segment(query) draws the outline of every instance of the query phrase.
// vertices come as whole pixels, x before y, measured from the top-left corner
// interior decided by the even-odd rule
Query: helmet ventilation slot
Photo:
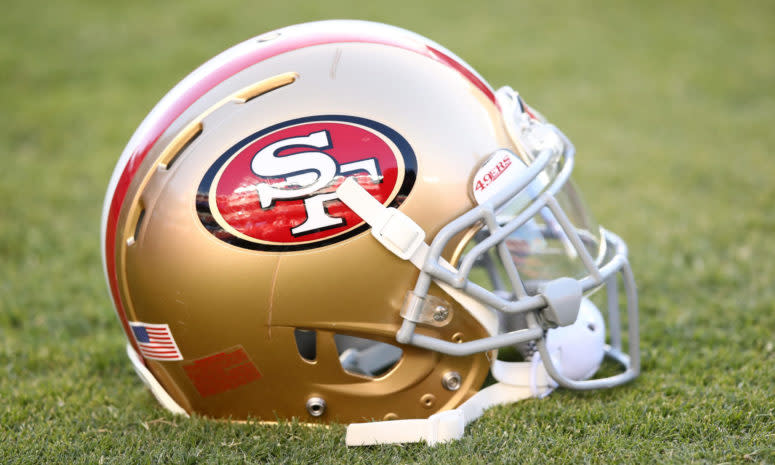
[[[287,72],[261,81],[245,88],[218,102],[189,123],[181,132],[177,134],[164,150],[159,159],[159,167],[164,170],[168,170],[178,158],[193,142],[203,132],[203,121],[205,117],[228,102],[245,103],[257,97],[292,83],[298,78],[298,74],[294,72]]]
[[[236,98],[241,100],[245,103],[257,97],[295,82],[298,77],[298,73],[294,72],[287,72],[282,74],[266,79],[244,89],[243,89],[235,95]]]
[[[134,229],[131,237],[127,238],[126,242],[127,246],[131,246],[136,243],[138,237],[145,217],[145,209],[142,205],[139,205],[137,210]]]
[[[184,130],[180,132],[166,148],[160,158],[160,168],[168,170],[179,157],[181,153],[185,151],[202,132],[203,129],[202,122],[196,121],[187,126]]]
[[[302,359],[308,362],[314,362],[317,357],[317,332],[313,330],[297,329],[294,330],[294,334],[298,352]]]

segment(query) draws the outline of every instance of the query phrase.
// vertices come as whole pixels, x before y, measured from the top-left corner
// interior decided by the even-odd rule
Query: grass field
[[[217,2],[46,2],[30,0],[4,5],[0,20],[0,381],[0,463],[240,463],[244,462],[437,463],[666,463],[775,463],[775,160],[775,3],[768,1],[621,1],[493,2],[486,3],[402,0],[387,3]],[[466,59],[495,85],[512,84],[574,140],[578,149],[576,178],[598,220],[627,240],[640,293],[643,375],[631,385],[603,392],[557,392],[546,398],[495,409],[468,428],[464,440],[432,449],[418,445],[346,449],[343,426],[312,430],[289,422],[276,427],[175,418],[160,409],[133,373],[123,351],[124,340],[105,289],[99,255],[99,221],[103,195],[114,164],[132,132],[157,100],[190,70],[219,51],[252,35],[288,24],[331,17],[354,17],[393,23],[428,35]]]

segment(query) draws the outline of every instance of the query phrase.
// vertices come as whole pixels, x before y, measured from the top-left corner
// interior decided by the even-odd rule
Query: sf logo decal
[[[353,116],[327,115],[296,119],[265,128],[245,138],[220,156],[208,169],[199,186],[196,203],[199,218],[205,228],[218,239],[236,246],[256,250],[287,251],[308,249],[328,245],[348,238],[367,230],[368,226],[338,199],[335,190],[347,177],[353,177],[373,196],[384,205],[399,206],[410,192],[414,183],[417,168],[415,156],[408,142],[394,130],[378,122]]]
[[[328,130],[321,130],[305,136],[288,138],[273,143],[260,150],[254,157],[251,163],[251,171],[262,179],[280,179],[286,182],[258,182],[255,186],[262,210],[272,208],[276,200],[302,199],[308,218],[298,226],[291,228],[291,234],[297,236],[345,224],[344,218],[330,216],[325,212],[324,203],[338,198],[335,192],[318,193],[328,190],[337,176],[365,172],[372,183],[380,183],[381,175],[377,159],[373,157],[347,163],[339,164],[336,159],[320,150],[333,148]],[[307,151],[284,156],[278,156],[285,148],[308,147],[319,149],[318,151]]]

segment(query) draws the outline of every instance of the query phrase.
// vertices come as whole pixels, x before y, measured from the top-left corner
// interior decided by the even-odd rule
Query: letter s
[[[323,130],[304,136],[293,137],[274,142],[258,151],[251,161],[251,170],[258,176],[265,178],[285,178],[287,182],[278,184],[258,183],[256,187],[262,209],[271,206],[275,199],[293,199],[307,196],[329,185],[337,173],[337,163],[332,157],[321,151],[309,151],[283,156],[276,156],[279,151],[295,147],[309,147],[321,150],[331,146],[330,137],[328,131]],[[287,188],[288,184],[298,185],[298,188]]]

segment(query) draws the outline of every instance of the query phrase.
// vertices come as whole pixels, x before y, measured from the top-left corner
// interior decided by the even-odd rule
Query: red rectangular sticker
[[[260,379],[261,375],[242,347],[217,353],[194,361],[190,364],[184,365],[185,371],[202,397],[206,397],[227,391]]]

